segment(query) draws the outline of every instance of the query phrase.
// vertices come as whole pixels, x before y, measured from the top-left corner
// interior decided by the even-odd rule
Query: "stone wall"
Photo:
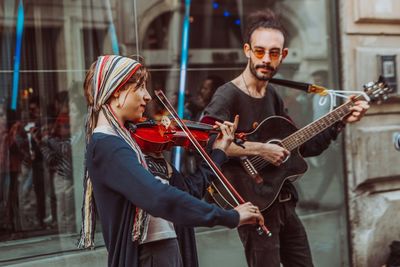
[[[371,109],[362,121],[346,129],[345,141],[349,226],[351,253],[351,261],[354,266],[382,266],[387,258],[391,241],[396,239],[400,240],[399,214],[400,208],[400,153],[394,149],[392,137],[393,133],[400,130],[400,98],[398,93],[380,105],[372,104]],[[342,0],[340,4],[339,11],[341,45],[342,81],[343,88],[347,90],[361,90],[363,84],[377,79],[380,73],[379,55],[396,55],[397,79],[398,88],[400,83],[400,47],[400,3],[395,0],[360,0],[346,1]]]

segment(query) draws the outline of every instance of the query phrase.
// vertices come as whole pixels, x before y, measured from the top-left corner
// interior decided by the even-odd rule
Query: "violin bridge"
[[[171,124],[171,121],[169,117],[167,116],[162,116],[160,124],[161,123],[167,130]]]

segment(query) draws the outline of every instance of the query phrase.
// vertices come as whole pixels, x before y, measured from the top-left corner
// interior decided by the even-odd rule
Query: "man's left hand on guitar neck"
[[[369,108],[370,107],[367,101],[359,100],[360,101],[356,101],[352,107],[349,109],[353,112],[351,114],[347,116],[344,120],[345,123],[353,123],[358,121],[362,118]],[[354,96],[349,97],[354,100],[355,96]]]

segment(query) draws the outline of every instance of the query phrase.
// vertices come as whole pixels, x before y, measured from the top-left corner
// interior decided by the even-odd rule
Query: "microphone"
[[[400,151],[400,132],[397,132],[393,134],[393,138],[394,146],[396,150]]]

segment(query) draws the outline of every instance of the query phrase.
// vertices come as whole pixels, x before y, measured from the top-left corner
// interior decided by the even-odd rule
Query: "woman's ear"
[[[121,105],[119,99],[120,94],[120,90],[117,91],[112,94],[114,95],[112,95],[116,102],[116,107],[118,107],[118,109]]]
[[[120,90],[117,90],[117,91],[113,93],[113,97],[118,98],[120,94]]]

